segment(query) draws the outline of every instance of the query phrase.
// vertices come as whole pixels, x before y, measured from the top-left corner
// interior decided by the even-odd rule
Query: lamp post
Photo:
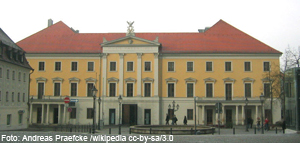
[[[120,94],[118,99],[119,105],[119,134],[121,134],[121,107],[122,101],[122,97]]]
[[[249,116],[247,119],[247,106],[249,102],[247,98],[246,96],[245,103],[245,114],[246,128],[247,133],[249,131],[248,128],[248,120]]]
[[[172,105],[171,107],[171,104],[169,104],[168,109],[172,109],[173,110],[173,114],[172,119],[175,115],[175,112],[179,109],[179,105],[178,103],[175,107],[176,102],[173,100]],[[173,122],[173,118],[172,121],[173,124],[171,125],[175,124]],[[171,118],[170,114],[169,115]],[[176,106],[176,110],[175,108]]]
[[[93,98],[93,125],[92,130],[93,130],[92,132],[94,135],[95,131],[95,127],[96,119],[95,121],[96,115],[95,117],[96,113],[95,106],[96,94],[98,90],[95,88],[95,86],[92,87],[94,88],[90,89],[92,90]]]
[[[98,102],[99,107],[97,108],[99,108],[98,121],[98,130],[100,130],[100,126],[101,128],[100,123],[100,116],[101,112],[100,111],[101,99],[99,95]]]
[[[194,123],[195,135],[197,133],[196,130],[196,102],[198,99],[198,97],[196,95],[194,98],[194,105],[195,119]]]
[[[262,130],[262,134],[264,134],[263,120],[263,104],[265,100],[265,96],[261,93],[260,97],[261,105],[261,116]]]

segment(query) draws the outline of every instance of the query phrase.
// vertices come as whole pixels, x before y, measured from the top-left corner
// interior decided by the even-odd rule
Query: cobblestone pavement
[[[17,142],[61,142],[65,141],[80,142],[94,142],[98,141],[103,142],[109,141],[107,142],[175,142],[182,143],[187,142],[194,143],[192,142],[209,143],[229,142],[232,143],[254,143],[258,142],[263,143],[282,143],[299,142],[300,136],[295,131],[287,129],[285,134],[282,133],[282,131],[278,131],[276,135],[275,130],[266,131],[265,134],[261,134],[261,132],[254,134],[254,129],[249,129],[249,132],[246,132],[244,126],[235,126],[235,134],[233,134],[233,129],[221,129],[220,136],[218,133],[206,135],[172,135],[174,136],[166,135],[156,135],[134,134],[129,134],[129,127],[122,127],[121,134],[123,135],[118,135],[118,126],[105,126],[103,130],[98,130],[96,134],[83,133],[71,132],[63,132],[47,130],[43,130],[37,131],[34,129],[30,129],[22,131],[0,131],[0,142],[8,142],[12,141]],[[109,128],[111,128],[111,134],[109,134]]]

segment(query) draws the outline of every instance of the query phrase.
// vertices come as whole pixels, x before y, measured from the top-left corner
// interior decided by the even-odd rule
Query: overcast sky
[[[197,32],[197,30],[212,26],[221,19],[244,32],[272,47],[282,52],[289,46],[295,48],[300,47],[300,0],[253,0],[249,1],[241,0],[180,0],[111,0],[38,0],[0,0],[1,8],[0,7],[1,15],[0,26],[10,37],[13,41],[17,42],[47,27],[47,22],[49,18],[53,19],[54,23],[62,21],[68,26],[80,31],[80,33],[102,33],[119,32],[126,33],[128,25],[126,21],[135,21],[134,26],[135,32]]]

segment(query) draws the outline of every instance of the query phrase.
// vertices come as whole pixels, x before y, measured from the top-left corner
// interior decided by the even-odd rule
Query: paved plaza
[[[280,129],[276,134],[275,130],[265,131],[265,133],[257,132],[254,135],[254,129],[249,129],[249,132],[246,132],[244,126],[235,126],[235,134],[233,134],[233,129],[221,129],[220,135],[216,132],[213,136],[212,134],[204,135],[172,135],[174,136],[166,135],[133,134],[129,134],[129,126],[122,126],[121,135],[118,135],[118,126],[106,126],[101,130],[97,130],[96,134],[83,133],[73,132],[65,132],[55,131],[48,129],[38,129],[30,128],[26,130],[22,131],[0,131],[1,142],[8,142],[12,141],[17,142],[61,142],[65,141],[80,142],[119,142],[176,142],[180,143],[187,142],[192,142],[209,143],[213,142],[217,143],[221,142],[240,143],[257,143],[255,142],[266,143],[268,142],[273,143],[282,143],[299,142],[300,136],[296,131],[291,130],[287,129],[284,135]],[[111,130],[111,134],[109,134],[109,130]],[[48,140],[51,138],[53,140]]]

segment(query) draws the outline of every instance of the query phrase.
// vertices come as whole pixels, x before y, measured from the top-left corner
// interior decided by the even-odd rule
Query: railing
[[[76,132],[87,133],[91,133],[93,128],[93,125],[73,125],[69,124],[71,125],[58,125],[54,127],[54,130],[58,132]],[[96,123],[95,128],[98,127]]]

